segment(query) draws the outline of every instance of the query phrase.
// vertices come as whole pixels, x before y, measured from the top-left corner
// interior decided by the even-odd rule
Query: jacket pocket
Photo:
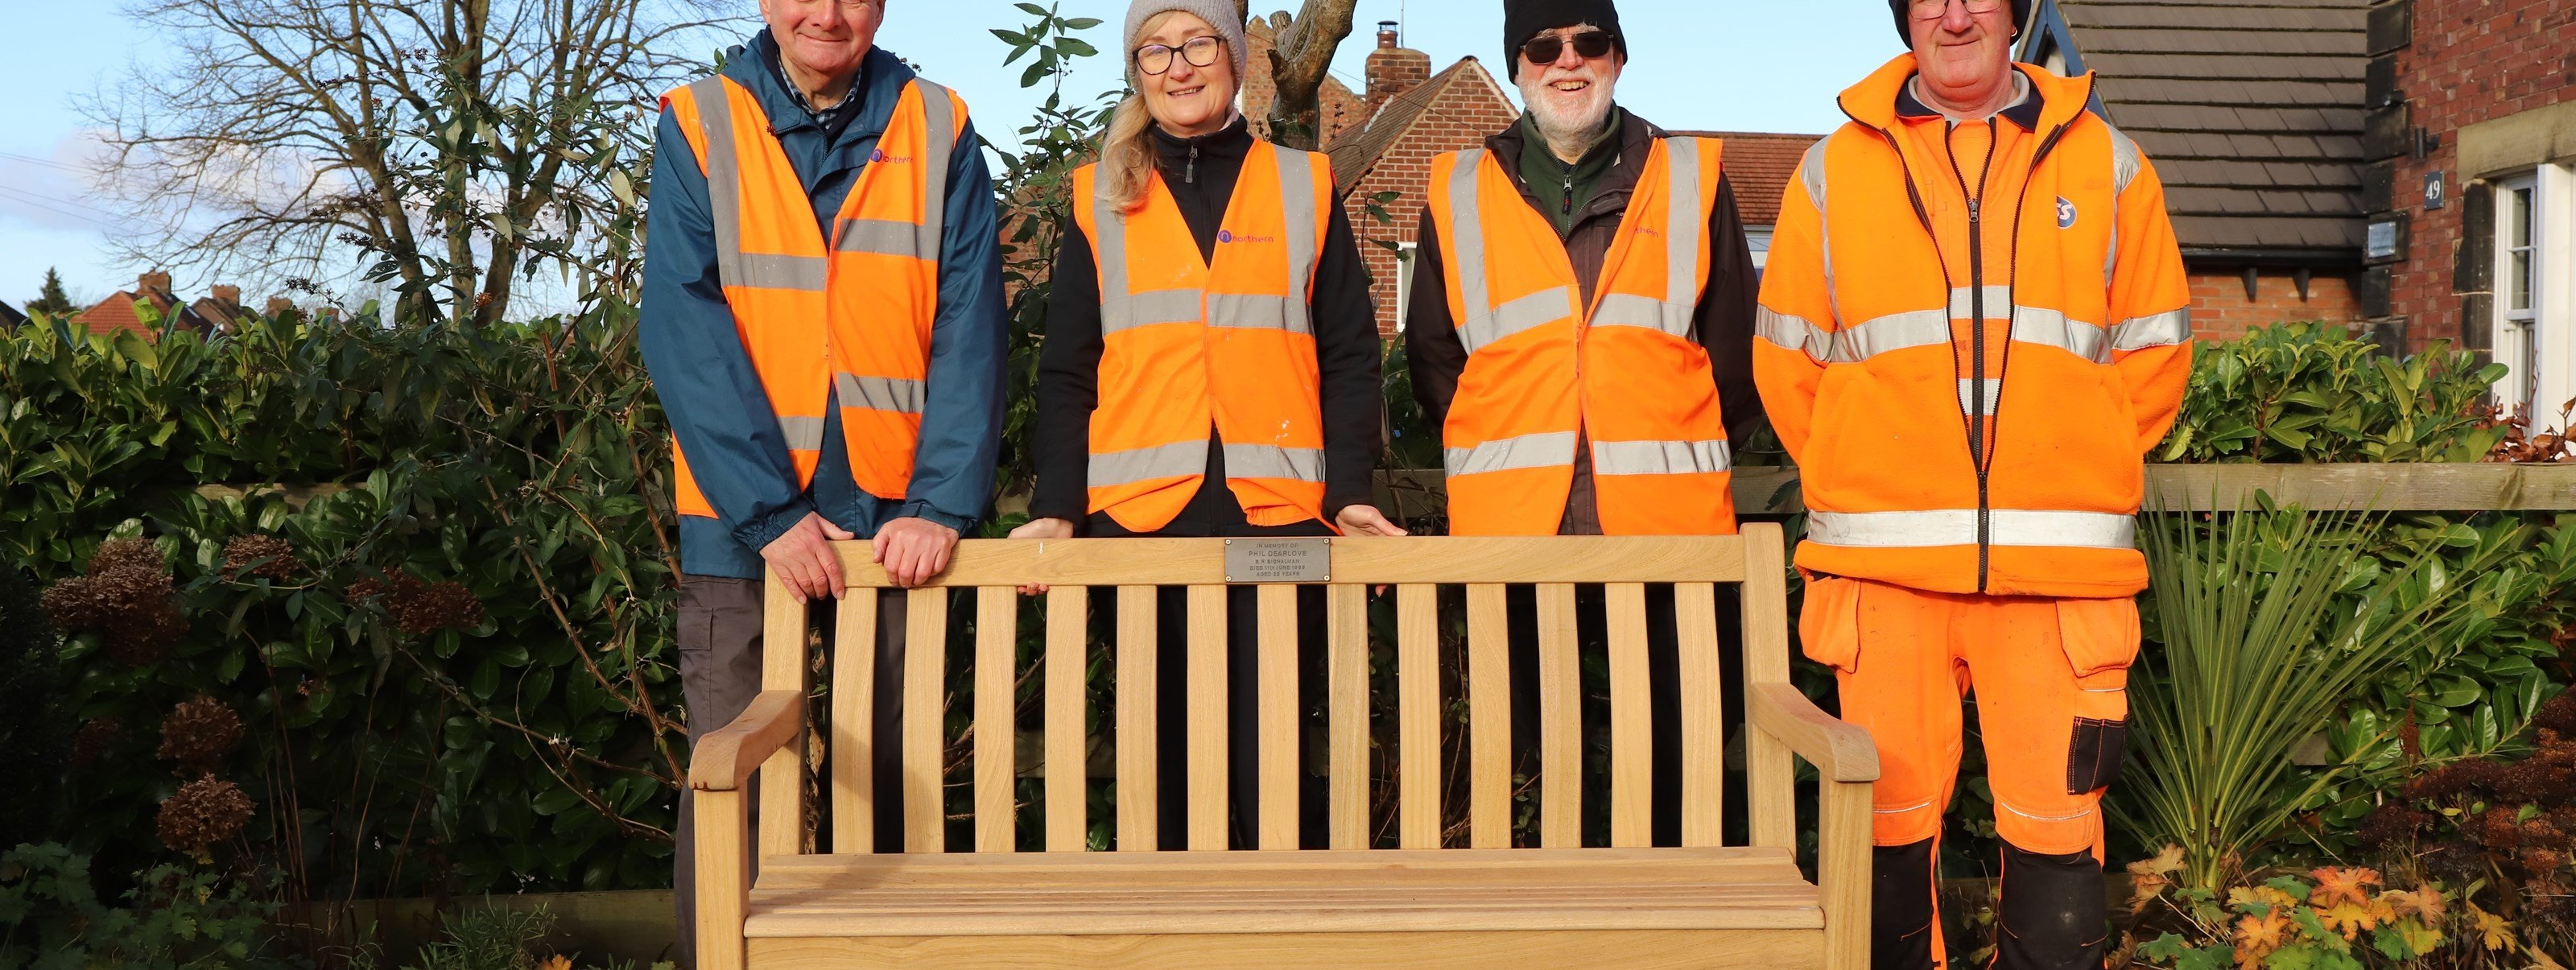
[[[2067,793],[2082,794],[2106,788],[2117,781],[2126,752],[2126,679],[2140,647],[2140,627],[2134,599],[2062,599],[2057,602],[2062,645],[2075,681],[2074,717],[2067,768]]]
[[[1855,673],[1859,651],[1858,606],[1863,584],[1859,581],[1838,576],[1810,575],[1806,581],[1799,625],[1802,652],[1811,660],[1828,665],[1845,674]]]

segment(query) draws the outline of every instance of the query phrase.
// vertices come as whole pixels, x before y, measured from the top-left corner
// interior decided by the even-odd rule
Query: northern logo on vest
[[[1221,244],[1243,243],[1252,244],[1270,243],[1275,241],[1275,237],[1263,236],[1237,235],[1229,230],[1221,229],[1217,235],[1217,241]]]
[[[2059,197],[2056,201],[2057,226],[2062,230],[2073,228],[2078,220],[2078,209],[2071,201],[2063,197]]]
[[[871,163],[909,164],[913,160],[911,156],[890,156],[881,148],[874,151],[870,158]]]

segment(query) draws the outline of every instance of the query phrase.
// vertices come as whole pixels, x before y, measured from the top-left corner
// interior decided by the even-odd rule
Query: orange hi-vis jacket
[[[1609,535],[1711,535],[1737,532],[1730,486],[1731,457],[1708,353],[1690,338],[1691,318],[1709,279],[1709,255],[1703,242],[1720,186],[1722,143],[1713,139],[1670,137],[1657,140],[1587,306],[1561,236],[1529,203],[1489,150],[1446,153],[1433,162],[1428,200],[1448,274],[1447,298],[1468,356],[1443,432],[1451,533],[1459,535],[1552,535],[1562,520],[1581,440],[1589,439],[1602,532]]]
[[[2189,293],[2159,180],[2134,143],[2087,109],[2093,77],[2071,79],[2017,64],[2039,106],[2034,126],[2002,116],[1980,123],[1897,115],[1896,101],[1917,68],[1908,53],[1841,95],[1850,122],[1813,148],[1788,188],[1768,259],[1754,352],[1757,380],[1776,430],[1800,467],[1810,522],[1795,561],[1802,569],[1937,592],[2076,597],[2130,596],[2146,585],[2145,561],[2134,545],[2134,516],[2142,500],[2143,458],[2173,423],[2189,370]]]
[[[1177,203],[1155,171],[1139,211],[1124,214],[1103,192],[1096,164],[1083,166],[1074,177],[1075,219],[1092,244],[1103,301],[1099,401],[1090,424],[1089,508],[1140,534],[1166,527],[1204,484],[1211,433],[1223,444],[1226,478],[1252,526],[1276,526],[1323,519],[1325,476],[1318,357],[1309,307],[1314,274],[1330,220],[1333,182],[1328,158],[1255,140],[1221,222],[1213,262],[1204,259]]]
[[[749,353],[793,458],[800,488],[811,486],[825,433],[825,411],[837,401],[856,484],[879,498],[901,499],[910,484],[926,392],[927,359],[936,307],[947,175],[968,115],[962,100],[940,86],[916,78],[907,85],[877,149],[838,213],[830,241],[821,237],[811,201],[753,94],[730,79],[713,75],[663,96],[708,178],[719,276],[741,340]],[[677,505],[681,515],[716,517],[674,441]]]

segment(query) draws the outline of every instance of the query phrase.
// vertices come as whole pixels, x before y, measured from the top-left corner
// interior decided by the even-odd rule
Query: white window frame
[[[2493,388],[2497,401],[2532,418],[2535,430],[2560,430],[2562,409],[2576,394],[2576,298],[2576,170],[2564,165],[2546,165],[2496,182],[2493,353],[2510,370]],[[2515,256],[2529,253],[2529,306],[2516,306]],[[2517,246],[2518,208],[2528,191],[2531,237],[2527,247]]]
[[[1403,333],[1407,324],[1418,245],[1415,241],[1399,241],[1397,256],[1399,263],[1396,278],[1395,333]]]
[[[1757,279],[1767,265],[1767,256],[1774,234],[1775,226],[1747,226],[1745,232],[1753,263],[1757,270]]]

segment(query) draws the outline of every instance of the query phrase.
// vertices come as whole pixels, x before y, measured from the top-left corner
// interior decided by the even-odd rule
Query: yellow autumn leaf
[[[2348,940],[2355,940],[2361,932],[2375,928],[2381,920],[2368,906],[2355,904],[2347,901],[2316,912],[2321,922],[2328,928],[2339,932]]]
[[[2370,895],[2366,887],[2382,882],[2380,874],[2374,870],[2366,868],[2349,868],[2321,867],[2310,872],[2317,885],[2310,899],[2310,905],[2320,909],[2330,908],[2341,902],[2366,904]]]
[[[540,970],[572,970],[572,961],[566,956],[559,954],[549,958],[540,965]]]
[[[2509,922],[2503,918],[2487,912],[2471,903],[2468,908],[2472,918],[2473,928],[2480,934],[2484,948],[2490,951],[2515,951],[2520,949]]]
[[[2153,857],[2130,863],[2126,870],[2137,877],[2160,877],[2184,870],[2184,849],[2178,845],[2167,845]]]

